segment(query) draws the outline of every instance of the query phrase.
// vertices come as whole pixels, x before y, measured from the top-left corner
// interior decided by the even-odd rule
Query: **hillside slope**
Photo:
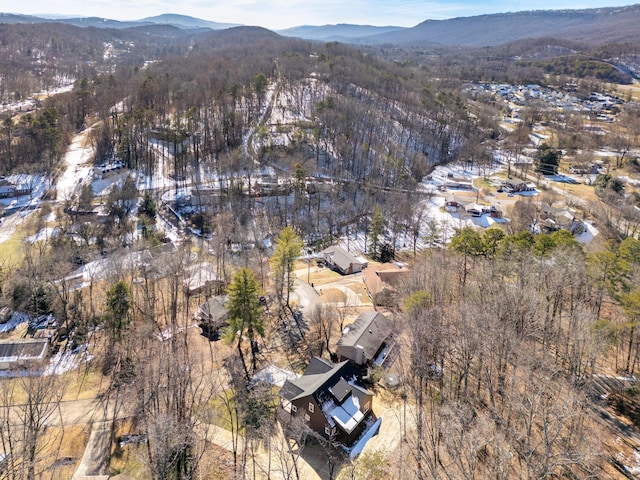
[[[455,18],[447,20],[428,20],[410,28],[358,39],[358,41],[376,45],[387,43],[402,45],[415,45],[434,44],[464,46],[485,46],[498,45],[526,38],[552,37],[597,44],[616,42],[640,42],[640,4],[627,7],[577,10],[539,11],[531,11]]]

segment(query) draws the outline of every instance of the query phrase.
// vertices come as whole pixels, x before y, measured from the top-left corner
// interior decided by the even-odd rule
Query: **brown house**
[[[17,185],[9,181],[2,177],[0,180],[0,198],[6,198],[23,195],[28,195],[32,193],[32,188],[27,184],[21,184]]]
[[[355,322],[345,327],[341,338],[337,343],[337,352],[341,360],[348,360],[359,366],[380,366],[384,364],[393,346],[392,334],[393,324],[389,318],[378,312],[372,311],[363,313],[356,318]]]
[[[336,364],[315,356],[302,376],[296,380],[287,380],[280,391],[282,411],[280,417],[285,426],[295,418],[299,419],[327,440],[336,441],[345,445],[350,445],[358,438],[365,428],[366,420],[372,415],[371,407],[374,394],[357,383],[357,371],[350,362],[346,361]]]
[[[403,277],[409,270],[390,263],[382,265],[378,268],[369,267],[363,271],[363,280],[369,296],[372,300],[374,305],[391,307],[396,305],[398,293],[397,287],[401,282]]]
[[[536,189],[534,184],[521,181],[514,179],[510,179],[504,183],[503,181],[502,189],[508,193],[517,193],[522,192],[535,191]]]

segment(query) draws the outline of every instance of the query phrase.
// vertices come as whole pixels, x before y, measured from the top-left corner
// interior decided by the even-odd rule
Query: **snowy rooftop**
[[[330,413],[331,418],[335,420],[347,433],[351,433],[364,418],[364,414],[360,410],[360,406],[358,398],[351,394],[340,406],[335,406]]]

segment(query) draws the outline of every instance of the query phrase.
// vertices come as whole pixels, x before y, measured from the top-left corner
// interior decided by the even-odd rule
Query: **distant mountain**
[[[629,43],[640,42],[640,4],[630,6],[575,10],[539,10],[455,18],[446,20],[427,20],[411,28],[344,24],[316,26],[300,26],[278,31],[279,35],[319,41],[338,41],[352,44],[413,46],[422,47],[432,45],[479,47],[502,45],[524,39],[533,39],[545,37],[597,45],[612,43]],[[220,30],[240,26],[235,24],[220,23],[178,14],[167,14],[145,18],[139,21],[123,22],[96,17],[84,18],[46,18],[35,16],[0,13],[0,23],[10,24],[21,23],[61,23],[84,27],[111,28],[120,29],[143,26],[159,25],[176,27],[193,33],[200,30]]]
[[[140,26],[141,24],[135,21],[120,21],[97,17],[73,17],[71,18],[43,19],[45,22],[60,23],[82,27],[106,28],[121,29]]]
[[[213,31],[209,30],[198,34],[196,38],[198,44],[207,45],[212,48],[221,48],[238,47],[246,45],[254,45],[265,42],[278,42],[284,38],[270,30],[260,27],[240,26],[227,29]]]
[[[80,15],[69,15],[61,14],[49,13],[47,14],[36,14],[37,17],[45,19],[59,19],[78,18],[82,18],[82,16]]]
[[[222,23],[205,20],[189,16],[177,14],[164,14],[156,16],[149,17],[139,20],[139,22],[144,23],[164,24],[173,25],[182,28],[196,28],[194,29],[207,28],[217,30],[225,29],[240,26],[239,24],[226,23]]]
[[[551,37],[594,44],[601,44],[617,42],[640,42],[640,4],[627,7],[617,7],[594,9],[529,11],[455,18],[446,20],[428,20],[410,28],[356,39],[358,44],[362,42],[374,45],[386,44],[405,45],[418,45],[433,44],[476,47],[498,45],[527,38]]]
[[[403,30],[403,27],[391,26],[374,26],[366,25],[338,24],[336,25],[310,26],[309,25],[293,27],[288,29],[276,31],[279,35],[290,37],[296,37],[310,40],[329,41],[342,41],[348,43],[354,39]]]
[[[83,27],[109,28],[122,29],[144,25],[138,22],[124,22],[97,17],[73,17],[65,18],[59,17],[53,18],[47,15],[46,17],[41,16],[25,15],[6,13],[0,13],[0,24],[13,24],[26,23],[30,24],[43,23],[58,23]]]
[[[41,23],[51,21],[50,19],[46,19],[42,17],[38,17],[29,15],[16,14],[8,13],[0,13],[0,24],[8,24],[31,23]]]
[[[33,23],[60,23],[83,27],[108,28],[122,29],[136,27],[154,25],[168,25],[177,27],[183,29],[202,29],[219,30],[234,27],[240,25],[214,22],[188,16],[175,14],[166,14],[134,21],[119,21],[97,17],[65,17],[57,15],[45,15],[41,16],[25,15],[6,13],[0,13],[0,24]]]

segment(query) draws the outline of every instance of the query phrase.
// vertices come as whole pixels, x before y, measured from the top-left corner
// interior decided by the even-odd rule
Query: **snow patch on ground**
[[[280,387],[282,387],[286,380],[294,381],[298,379],[300,375],[273,365],[269,365],[255,374],[253,377],[252,382],[261,382]]]
[[[93,191],[96,196],[103,196],[109,194],[113,185],[121,185],[129,174],[128,170],[120,173],[110,175],[105,178],[100,179],[92,181],[92,187]]]
[[[46,227],[35,234],[25,239],[28,243],[34,243],[40,241],[45,241],[51,238],[53,238],[60,234],[60,229],[58,228]]]
[[[618,460],[623,466],[625,470],[636,478],[640,473],[640,452],[634,449],[632,458],[628,457],[621,452],[617,452],[616,456]]]
[[[0,333],[6,333],[11,331],[15,329],[20,324],[29,322],[30,318],[29,315],[23,312],[13,312],[13,313],[9,320],[5,323],[0,325]]]
[[[87,363],[93,359],[93,355],[89,354],[87,349],[87,345],[82,345],[73,350],[66,349],[57,353],[50,358],[49,362],[43,371],[43,375],[61,375],[77,368],[82,363]]]
[[[599,233],[595,226],[589,221],[584,221],[583,223],[585,227],[585,231],[582,233],[575,236],[575,237],[578,242],[583,244],[590,243]]]

